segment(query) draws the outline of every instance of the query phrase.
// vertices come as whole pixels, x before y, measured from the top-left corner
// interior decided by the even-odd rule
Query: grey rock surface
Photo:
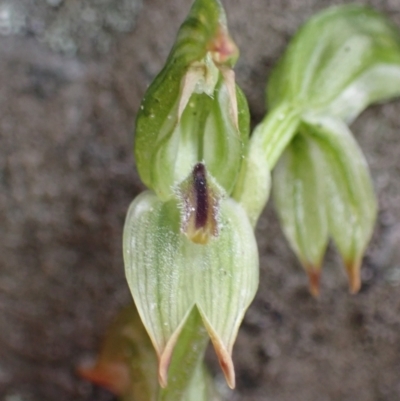
[[[105,329],[119,308],[131,300],[124,277],[121,250],[121,234],[126,210],[133,197],[143,189],[134,168],[132,153],[133,122],[144,91],[164,63],[179,26],[191,6],[188,0],[145,0],[142,6],[135,0],[8,0],[0,3],[0,400],[65,401],[113,400],[112,395],[78,378],[74,371],[81,361],[94,356]],[[229,393],[228,399],[240,401],[378,401],[398,401],[400,397],[400,253],[400,101],[372,107],[351,126],[369,162],[380,207],[375,234],[363,264],[363,289],[358,296],[348,296],[345,276],[335,250],[328,251],[322,283],[322,296],[316,301],[308,295],[306,277],[284,239],[272,206],[268,206],[256,230],[261,257],[261,280],[259,292],[245,319],[234,352],[238,383],[236,393]],[[308,17],[327,6],[345,2],[322,0],[225,0],[231,33],[242,52],[236,71],[238,80],[249,100],[253,125],[262,119],[264,111],[264,87],[271,68],[282,53],[290,37]],[[386,13],[400,28],[400,2],[396,0],[360,1]],[[207,358],[214,373],[219,377],[219,369],[211,349]]]

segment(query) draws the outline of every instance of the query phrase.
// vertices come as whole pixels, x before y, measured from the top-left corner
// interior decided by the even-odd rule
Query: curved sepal
[[[321,157],[319,149],[306,135],[298,134],[293,140],[286,150],[275,168],[273,176],[273,192],[275,204],[284,232],[292,248],[301,262],[309,277],[310,291],[315,297],[319,294],[319,286],[322,261],[328,241],[328,224],[325,207],[324,196],[324,176],[321,170]]]
[[[382,15],[368,7],[357,5],[343,5],[328,9],[311,18],[298,32],[272,74],[268,87],[268,102],[271,108],[285,101],[291,101],[303,110],[312,110],[324,114],[331,114],[346,121],[351,121],[366,107],[371,103],[400,95],[400,36],[398,30]]]
[[[234,372],[231,357],[232,347],[245,312],[256,292],[258,281],[258,257],[256,244],[252,228],[243,209],[231,199],[222,199],[219,205],[218,236],[211,238],[205,245],[193,243],[181,230],[179,200],[173,199],[167,202],[161,202],[153,192],[147,191],[136,198],[130,207],[124,229],[124,257],[127,280],[142,320],[150,336],[159,358],[159,376],[161,385],[166,385],[168,367],[176,340],[192,308],[196,305],[213,342],[229,385],[234,387]]]
[[[363,255],[372,234],[377,212],[377,205],[367,163],[359,147],[347,126],[341,120],[330,117],[318,116],[308,116],[306,120],[306,131],[312,135],[322,154],[323,160],[321,167],[325,176],[325,200],[330,234],[333,238],[343,259],[349,277],[350,291],[354,293],[360,289],[360,268]]]

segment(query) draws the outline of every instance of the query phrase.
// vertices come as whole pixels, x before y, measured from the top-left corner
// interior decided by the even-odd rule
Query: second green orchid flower
[[[273,177],[273,186],[275,203],[286,237],[310,277],[310,290],[314,295],[318,295],[321,265],[329,237],[333,239],[343,259],[348,274],[351,293],[360,289],[360,269],[363,255],[373,231],[377,208],[368,166],[361,151],[346,124],[352,122],[368,105],[400,95],[400,35],[398,30],[382,15],[366,7],[355,5],[346,5],[331,8],[313,17],[299,30],[272,74],[268,84],[267,97],[269,113],[256,129],[250,147],[262,148],[270,168],[274,167],[283,152]]]

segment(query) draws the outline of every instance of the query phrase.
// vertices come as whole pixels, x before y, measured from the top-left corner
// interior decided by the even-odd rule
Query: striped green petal
[[[246,310],[254,296],[258,285],[258,253],[252,228],[244,211],[236,202],[230,199],[221,199],[219,206],[219,225],[218,236],[212,238],[205,244],[197,244],[191,241],[181,232],[179,203],[176,198],[164,203],[150,190],[138,196],[130,206],[124,229],[124,257],[127,280],[142,320],[150,336],[159,358],[159,374],[160,382],[164,387],[167,382],[167,371],[173,349],[180,332],[192,308],[197,307],[213,343],[229,385],[233,388],[235,381],[231,353],[238,329]]]
[[[324,198],[324,177],[321,170],[321,154],[315,143],[306,135],[298,134],[292,141],[275,168],[273,176],[273,192],[275,205],[285,234],[292,248],[300,260],[309,277],[310,283],[310,291],[315,297],[319,292],[319,282],[323,256],[328,242],[328,226]]]

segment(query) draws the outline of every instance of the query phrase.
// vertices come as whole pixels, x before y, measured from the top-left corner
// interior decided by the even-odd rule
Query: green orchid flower
[[[250,146],[262,149],[269,168],[273,168],[282,154],[273,177],[273,186],[275,203],[286,237],[310,277],[310,289],[314,296],[318,294],[322,261],[329,237],[333,239],[343,259],[348,274],[351,293],[360,289],[360,269],[362,258],[373,231],[377,208],[369,171],[363,155],[347,126],[370,104],[383,101],[400,95],[400,35],[398,29],[383,16],[367,7],[355,5],[345,5],[328,9],[310,19],[297,33],[274,70],[268,83],[267,100],[270,111],[254,132]],[[259,211],[264,206],[260,202]]]
[[[167,372],[182,331],[189,323],[192,313],[198,313],[213,343],[223,371],[230,387],[235,387],[235,374],[231,355],[234,342],[244,314],[255,294],[258,283],[258,253],[252,226],[244,208],[232,196],[247,150],[249,131],[249,111],[244,96],[235,83],[233,68],[239,52],[227,30],[225,14],[218,0],[196,0],[186,20],[181,27],[165,66],[145,94],[136,122],[135,153],[137,166],[141,179],[150,189],[137,197],[129,208],[124,231],[124,257],[127,280],[140,316],[154,346],[158,359],[159,383],[168,390]]]

